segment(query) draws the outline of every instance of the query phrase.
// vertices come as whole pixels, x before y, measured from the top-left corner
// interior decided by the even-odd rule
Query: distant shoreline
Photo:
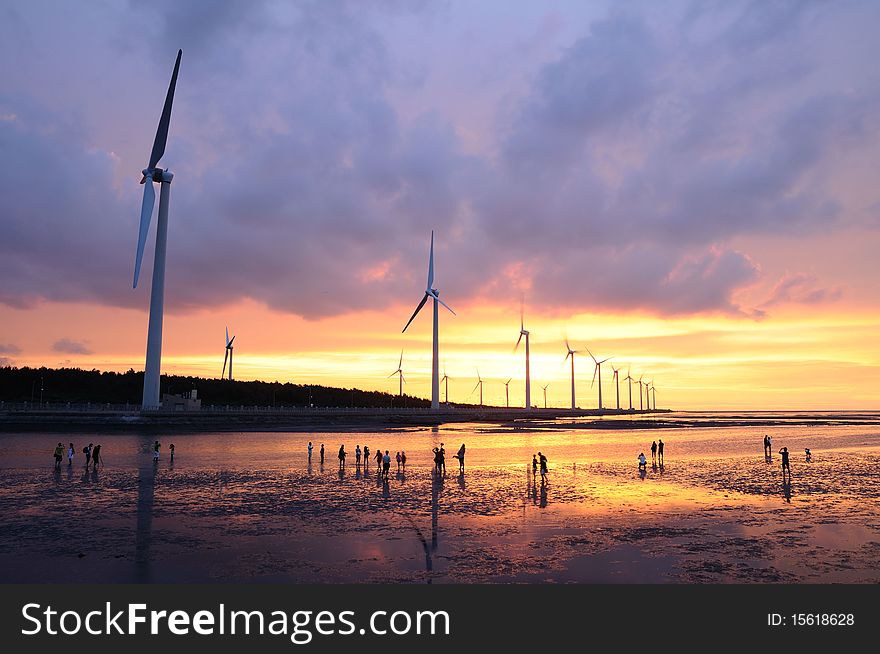
[[[862,412],[842,417],[831,412],[748,415],[748,412],[736,412],[716,418],[684,413],[673,416],[670,409],[642,411],[546,409],[468,408],[452,408],[436,412],[425,409],[397,410],[387,409],[323,408],[279,409],[263,409],[185,412],[150,412],[111,410],[17,410],[0,411],[0,433],[44,431],[62,433],[92,432],[103,433],[141,432],[154,433],[255,432],[323,432],[380,431],[461,423],[483,423],[497,430],[533,430],[612,429],[619,430],[711,428],[743,426],[766,427],[785,425],[821,426],[831,424],[880,425],[880,413]]]

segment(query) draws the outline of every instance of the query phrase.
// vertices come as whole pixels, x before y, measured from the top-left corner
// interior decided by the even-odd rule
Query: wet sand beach
[[[6,582],[332,582],[473,583],[511,582],[734,583],[878,583],[880,558],[880,428],[873,414],[863,420],[808,424],[777,422],[767,428],[734,426],[639,430],[581,430],[561,423],[540,430],[481,424],[362,433],[303,433],[193,434],[162,438],[161,460],[154,465],[149,451],[154,435],[64,435],[64,445],[73,440],[77,453],[74,466],[53,473],[51,455],[58,438],[50,433],[0,435],[0,580]],[[101,441],[106,465],[96,473],[84,473],[82,445]],[[374,453],[388,448],[393,460],[388,484],[377,478]],[[447,453],[447,476],[432,475],[431,448],[444,442]],[[527,466],[538,449],[550,459],[547,484]],[[791,483],[783,485],[778,450],[786,445],[793,455]],[[665,466],[651,467],[650,443],[661,437],[666,444]],[[353,465],[355,444],[370,446],[372,460],[366,470]],[[460,475],[454,454],[462,442],[467,443],[466,474]],[[769,431],[775,456],[767,463],[761,452],[761,438]],[[395,452],[407,452],[407,473],[396,474]],[[341,473],[336,455],[343,442],[349,455]],[[648,457],[647,471],[640,475],[636,459],[640,451]],[[310,466],[305,451],[309,439],[316,446]],[[176,444],[175,464],[169,462],[168,444]],[[326,446],[325,465],[318,464],[321,442]],[[805,462],[804,447],[812,449],[812,463]]]

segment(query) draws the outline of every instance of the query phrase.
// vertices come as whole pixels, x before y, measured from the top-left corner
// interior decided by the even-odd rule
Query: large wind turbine
[[[546,410],[547,406],[547,388],[549,387],[549,383],[542,387],[543,391],[544,399],[544,407]]]
[[[632,384],[635,380],[631,376],[629,367],[627,373],[625,380],[629,382],[628,383],[629,389],[629,410],[631,411],[633,410],[632,397]]]
[[[598,372],[598,408],[603,410],[602,395],[601,366],[601,364],[611,359],[611,356],[599,361],[592,354],[588,347],[587,351],[594,362],[594,371],[591,388],[596,381],[596,377]]]
[[[229,337],[228,327],[226,327],[226,351],[224,359],[223,371],[221,374],[221,378],[225,377],[226,364],[228,358],[229,368],[229,381],[233,380],[233,371],[232,367],[233,351],[233,343],[235,336],[234,334],[231,340]]]
[[[615,383],[616,391],[616,408],[619,412],[620,408],[619,387],[619,369],[616,369],[612,364],[613,376],[613,382]]]
[[[568,339],[566,337],[565,342],[567,353],[564,362],[571,358],[571,409],[576,410],[576,393],[575,386],[574,355],[580,351],[573,350],[570,346]]]
[[[514,349],[515,353],[524,335],[525,337],[525,406],[526,410],[531,410],[530,387],[530,362],[529,339],[529,331],[524,329],[524,324],[523,307],[521,303],[521,327],[518,339]]]
[[[405,332],[429,298],[433,299],[433,341],[432,364],[432,410],[439,410],[439,357],[438,334],[438,303],[442,305],[455,315],[454,311],[440,299],[438,290],[433,288],[434,268],[434,256],[433,252],[434,234],[432,229],[431,238],[427,283],[424,296],[402,331]]]
[[[479,370],[477,369],[478,382],[477,383],[472,391],[472,394],[479,386],[479,393],[480,391],[479,399],[480,397],[479,406],[482,407],[483,405],[483,381],[480,376]]]
[[[172,107],[182,53],[179,49],[147,167],[143,171],[142,183],[144,187],[133,281],[133,288],[137,287],[142,259],[155,202],[154,182],[160,184],[160,193],[154,262],[153,268],[142,405],[142,409],[157,409],[160,405],[160,381],[165,272],[170,186],[173,176],[171,172],[157,167],[165,151]]]
[[[403,349],[401,352],[398,368],[387,377],[390,378],[397,374],[399,377],[399,394],[402,398],[402,387],[405,382],[405,380],[402,369],[402,363]]]
[[[505,387],[506,403],[506,407],[509,408],[509,385],[512,380],[512,378],[510,378],[504,383]]]

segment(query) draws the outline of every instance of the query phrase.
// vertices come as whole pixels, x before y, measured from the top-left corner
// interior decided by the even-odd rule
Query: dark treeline
[[[391,394],[350,389],[276,382],[250,381],[234,381],[174,375],[161,375],[161,393],[184,394],[195,388],[203,405],[290,406],[307,406],[311,404],[322,407],[393,407],[430,407],[430,401],[405,395],[401,398]],[[59,368],[0,367],[0,400],[11,402],[40,402],[41,396],[44,403],[80,403],[85,402],[140,405],[142,397],[144,373],[131,370],[121,373],[73,368]]]

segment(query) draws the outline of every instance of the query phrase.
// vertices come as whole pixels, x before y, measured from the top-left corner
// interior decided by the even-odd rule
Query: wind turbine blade
[[[518,339],[514,348],[514,352],[516,352],[521,341],[522,337],[522,331],[521,331]]]
[[[229,354],[229,350],[227,349],[225,353],[223,368],[221,375],[221,379],[225,377],[225,372],[228,358]]]
[[[567,362],[567,361],[572,354],[572,352],[573,351],[569,350],[566,355],[564,359],[563,363]]]
[[[389,379],[395,375],[398,374],[398,371],[396,371],[392,373],[385,379]]]
[[[593,359],[594,363],[598,364],[599,363],[596,359],[592,354],[588,347],[585,346],[585,348],[591,358]]]
[[[407,383],[405,378],[401,370],[400,376],[404,384],[406,384]]]
[[[512,378],[509,378],[505,384],[506,385],[508,385],[512,380]]]
[[[402,369],[402,363],[403,351],[402,349],[399,361],[399,365],[398,370]]]
[[[477,389],[480,385],[481,382],[479,380],[471,392],[472,395]]]
[[[434,272],[434,256],[433,251],[434,237],[434,233],[432,229],[431,234],[431,240],[429,258],[429,264],[427,282],[426,291],[430,292],[433,286]]]
[[[405,332],[408,327],[414,319],[426,302],[430,294],[426,292],[421,301],[417,307],[404,328],[403,327],[402,333]]]
[[[155,201],[155,192],[152,180],[148,178],[145,182],[140,221],[139,232],[133,281],[133,288],[137,287],[144,250],[148,234]]]
[[[440,299],[436,293],[430,292],[431,297],[434,299],[452,313],[453,315],[457,315],[455,311]]]
[[[231,349],[233,345],[233,342],[235,338],[235,335],[233,335],[232,339],[229,341],[228,346]]]
[[[593,380],[592,378],[591,385],[591,389],[593,386],[596,378],[596,374],[598,370],[598,365],[597,363],[594,367]]]
[[[154,169],[164,154],[166,145],[173,101],[180,63],[183,50],[179,50],[160,119],[151,154],[148,169]]]
[[[230,341],[229,342],[228,326],[226,326],[225,337],[227,347],[228,346]]]

